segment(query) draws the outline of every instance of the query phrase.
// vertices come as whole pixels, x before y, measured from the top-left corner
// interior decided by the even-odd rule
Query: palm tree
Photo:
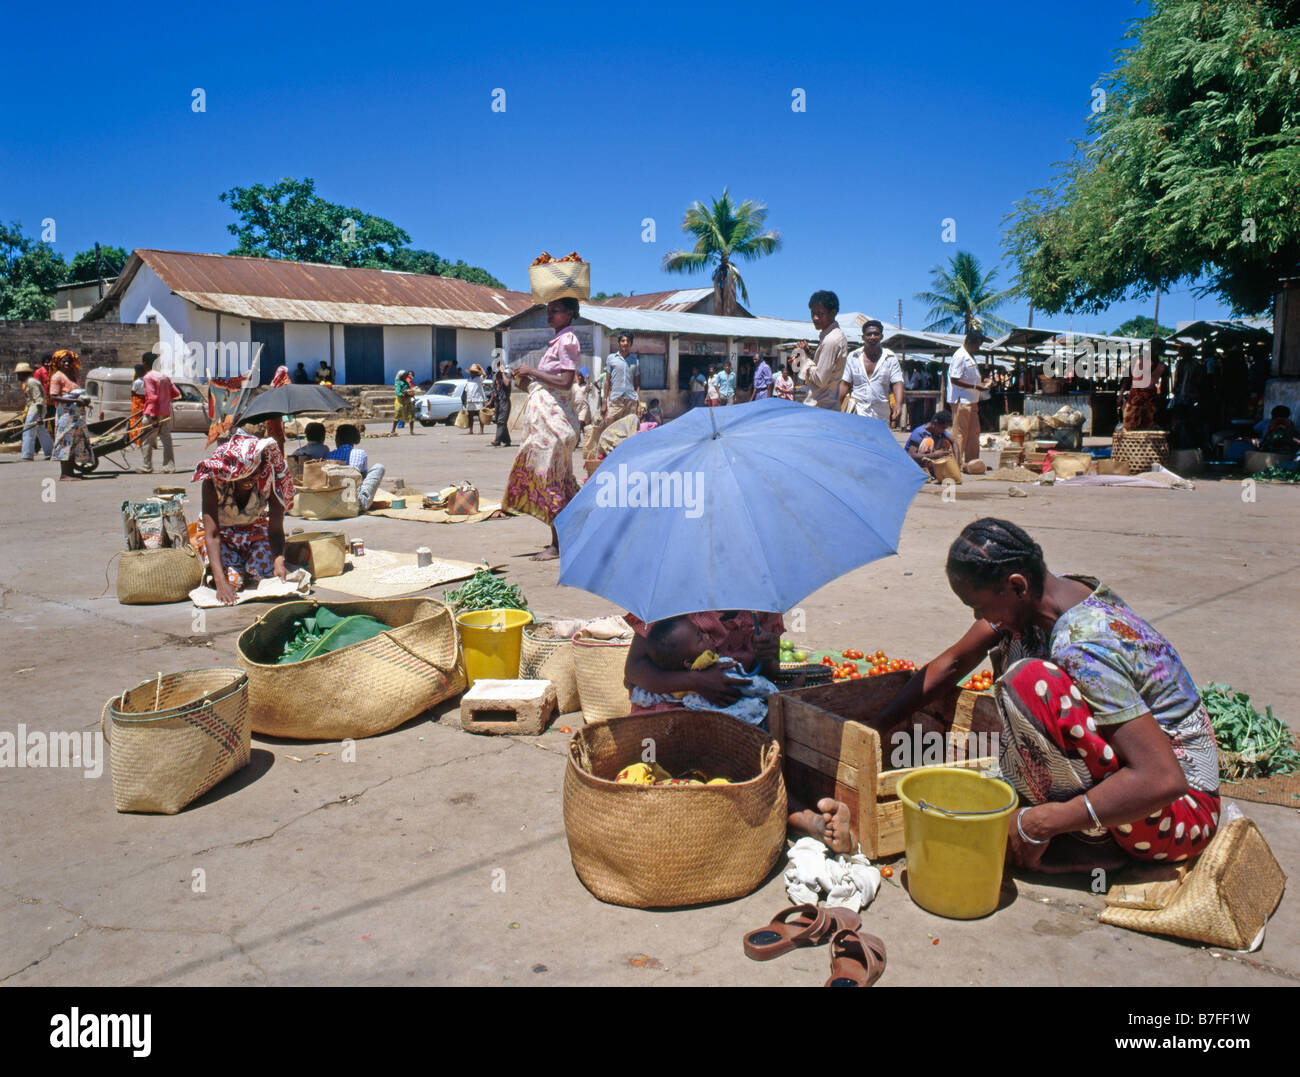
[[[752,261],[781,249],[779,233],[764,230],[767,208],[748,199],[735,206],[725,188],[722,196],[707,207],[700,201],[695,202],[685,213],[681,230],[697,238],[693,250],[673,250],[663,258],[662,269],[672,273],[694,273],[713,266],[714,312],[723,315],[735,314],[737,290],[747,305],[749,300],[745,284],[733,261],[736,257]]]
[[[958,251],[953,257],[948,268],[937,266],[932,270],[932,291],[917,293],[915,298],[931,305],[927,316],[933,320],[924,327],[926,331],[960,333],[968,331],[976,317],[981,318],[986,329],[1002,333],[1010,332],[1014,325],[989,313],[1000,307],[1018,292],[1015,288],[995,292],[992,288],[996,270],[983,273],[981,265],[971,253]]]

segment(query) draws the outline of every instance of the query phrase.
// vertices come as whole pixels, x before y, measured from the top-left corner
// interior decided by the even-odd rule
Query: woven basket
[[[585,262],[553,262],[529,267],[530,287],[534,303],[547,303],[558,298],[569,298],[586,299],[590,297],[590,264]]]
[[[827,666],[817,663],[781,663],[779,672],[772,680],[780,689],[791,687],[803,677],[801,687],[812,687],[831,683],[833,679],[833,671]]]
[[[189,545],[171,548],[135,550],[123,552],[119,563],[116,584],[118,599],[121,604],[157,604],[178,602],[187,599],[190,592],[201,583],[203,571],[197,550]]]
[[[1101,922],[1134,930],[1170,935],[1236,950],[1248,949],[1279,903],[1287,878],[1253,820],[1241,818],[1225,823],[1174,890],[1172,898],[1159,909],[1108,906],[1099,916]]]
[[[616,640],[601,640],[573,638],[571,650],[580,705],[587,722],[627,716],[631,710],[630,695],[624,681],[626,662],[631,643],[630,639]]]
[[[1164,464],[1168,457],[1168,442],[1166,432],[1158,430],[1148,431],[1130,431],[1118,430],[1113,434],[1111,459],[1117,463],[1126,466],[1131,474],[1149,471],[1152,464]]]
[[[574,869],[585,886],[602,901],[639,908],[683,906],[739,898],[760,887],[783,850],[786,828],[787,800],[778,745],[767,733],[725,715],[708,711],[673,710],[599,722],[575,731],[563,785],[563,810],[566,833]],[[736,785],[649,787],[620,784],[612,780],[621,768],[642,759],[647,739],[654,744],[657,761],[675,775],[696,767],[712,775],[736,779]]]
[[[117,811],[174,814],[250,761],[250,730],[248,714],[248,678],[242,669],[216,668],[161,674],[107,702],[101,715],[101,729],[110,745],[114,805]],[[111,735],[104,722],[111,715]]]
[[[525,626],[523,633],[519,677],[526,679],[543,679],[551,681],[556,690],[558,711],[563,714],[579,711],[581,707],[574,664],[573,650],[570,639],[555,638],[550,622],[543,622]]]
[[[391,730],[465,689],[466,682],[453,615],[443,603],[431,599],[407,598],[327,604],[339,616],[367,614],[390,626],[390,631],[333,652],[283,666],[274,663],[294,621],[313,613],[321,605],[314,601],[289,602],[274,607],[243,632],[237,640],[237,660],[248,672],[252,729],[259,734],[305,740],[332,740],[367,737]]]

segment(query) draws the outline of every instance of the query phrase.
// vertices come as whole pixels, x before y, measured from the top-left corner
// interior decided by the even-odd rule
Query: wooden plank
[[[897,795],[898,784],[904,777],[922,770],[933,769],[937,767],[949,767],[963,769],[977,769],[990,765],[995,761],[990,757],[980,757],[952,763],[944,763],[885,771],[878,779],[875,789],[878,798],[892,797]]]
[[[854,786],[835,781],[833,777],[811,767],[799,760],[787,757],[782,771],[790,799],[798,801],[803,807],[813,808],[821,798],[830,797],[846,804],[850,811],[851,831],[855,840],[860,840],[859,822],[861,814],[858,793]]]
[[[867,854],[871,859],[892,856],[905,851],[905,843],[903,825],[903,804],[900,799],[877,802],[876,814],[877,829],[873,852]]]
[[[859,784],[859,773],[856,768],[841,760],[837,760],[797,742],[788,740],[784,758],[797,761],[817,772],[831,778],[852,788],[857,788]]]

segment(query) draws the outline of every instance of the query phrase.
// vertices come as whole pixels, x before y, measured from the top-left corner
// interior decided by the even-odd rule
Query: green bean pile
[[[494,609],[516,609],[530,612],[525,598],[517,584],[510,584],[486,569],[481,569],[459,588],[444,593],[443,600],[457,613]]]
[[[1231,781],[1294,773],[1300,767],[1300,755],[1288,726],[1274,715],[1270,706],[1263,715],[1252,706],[1248,695],[1227,685],[1212,683],[1200,689],[1220,750],[1221,778]],[[1232,753],[1233,759],[1225,759],[1223,753]]]

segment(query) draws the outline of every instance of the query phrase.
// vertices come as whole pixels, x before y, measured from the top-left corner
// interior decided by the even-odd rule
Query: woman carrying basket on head
[[[570,326],[580,307],[576,298],[559,298],[547,304],[547,323],[556,334],[536,368],[521,364],[515,371],[515,382],[529,392],[524,414],[524,437],[509,476],[503,506],[511,511],[529,514],[550,525],[551,544],[534,556],[533,560],[551,560],[558,557],[558,537],[552,521],[577,493],[579,486],[574,473],[572,458],[579,439],[579,422],[573,406],[572,391],[579,363],[580,343]]]
[[[1022,800],[1009,825],[1008,856],[1021,867],[1055,873],[1120,867],[1130,859],[1177,863],[1201,853],[1219,826],[1220,807],[1217,747],[1208,715],[1193,681],[1170,643],[1097,579],[1056,575],[1047,571],[1040,547],[1014,523],[986,517],[967,526],[949,550],[946,570],[951,588],[977,619],[964,636],[918,672],[879,715],[876,725],[903,720],[950,690],[988,655],[993,660],[1001,722],[1000,767]]]
[[[274,439],[237,433],[196,466],[192,481],[202,481],[202,515],[195,541],[205,562],[212,568],[215,591],[223,604],[232,605],[246,581],[287,575],[283,522],[285,510],[293,507],[294,486],[284,459]]]
[[[86,423],[84,409],[90,402],[83,396],[77,380],[80,372],[79,355],[73,351],[61,349],[52,354],[49,365],[53,373],[50,380],[50,399],[57,404],[55,432],[52,457],[60,462],[61,470],[60,481],[71,481],[81,479],[73,472],[74,465],[89,467],[95,463],[95,458]]]

